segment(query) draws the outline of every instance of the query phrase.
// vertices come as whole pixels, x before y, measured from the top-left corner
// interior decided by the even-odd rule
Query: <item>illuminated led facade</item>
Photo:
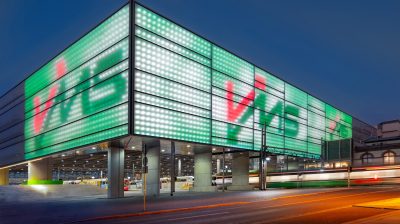
[[[14,90],[19,91],[14,113],[19,118],[9,126],[15,127],[19,141],[0,142],[0,150],[5,148],[8,154],[18,149],[23,151],[23,161],[59,152],[131,135],[156,137],[219,146],[251,150],[259,150],[261,145],[261,129],[264,124],[267,128],[267,145],[270,151],[275,153],[317,158],[321,157],[321,142],[352,138],[352,117],[328,104],[287,83],[271,74],[142,6],[137,4],[132,11],[127,4],[87,34],[31,75]],[[13,116],[4,105],[12,105],[7,94],[0,99],[0,116],[0,121]],[[0,160],[0,164],[5,164],[22,160],[19,154],[14,157],[7,157],[7,162]]]
[[[135,43],[134,134],[158,137],[252,150],[259,150],[261,146],[261,130],[264,123],[267,128],[267,145],[271,152],[308,157],[320,158],[321,152],[322,141],[328,141],[352,138],[352,117],[328,104],[285,82],[267,72],[147,9],[141,6],[136,6],[135,21]]]

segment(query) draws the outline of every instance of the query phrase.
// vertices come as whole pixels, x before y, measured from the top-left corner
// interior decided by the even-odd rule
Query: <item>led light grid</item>
[[[122,125],[127,123],[127,119],[128,107],[126,103],[121,105],[104,111],[96,114],[85,119],[74,122],[66,125],[61,128],[55,129],[42,134],[35,138],[30,138],[25,141],[25,152],[30,152],[42,149],[50,146],[59,143],[67,141],[87,135],[91,134],[114,127]]]
[[[230,87],[229,92],[236,94],[237,94],[243,97],[249,97],[249,93],[251,93],[254,89],[254,87],[248,84],[238,80],[230,77],[219,72],[213,70],[212,75],[212,84],[214,87],[218,87],[219,89],[228,90]],[[226,93],[222,95],[222,96],[226,98],[227,94]],[[253,98],[249,98],[252,100],[254,99],[254,95],[253,93]]]
[[[308,111],[308,125],[309,127],[313,127],[318,129],[318,128],[323,130],[325,126],[325,117],[318,114],[314,113],[310,111]]]
[[[210,82],[211,80],[209,68],[191,60],[183,57],[175,53],[162,48],[144,40],[136,38],[135,49],[135,68],[153,74],[178,82],[209,92],[210,90]]]
[[[102,79],[115,75],[115,72],[122,71],[122,69],[127,69],[128,65],[127,61],[119,66],[116,66],[109,70],[113,71],[108,71],[109,68],[119,63],[123,60],[127,59],[129,53],[128,48],[129,44],[128,39],[124,39],[124,40],[103,52],[89,61],[83,64],[68,74],[60,78],[51,85],[46,87],[38,92],[33,96],[26,98],[25,103],[25,111],[28,111],[34,108],[34,98],[38,97],[41,99],[51,100],[53,98],[48,98],[49,92],[55,86],[63,85],[63,88],[60,88],[55,95],[56,96],[61,94],[67,90],[72,89],[69,94],[74,94],[74,91],[78,91],[74,87],[78,85],[82,82],[87,81],[87,79],[97,75],[102,72],[105,72],[101,76]],[[42,105],[47,101],[43,100],[40,105]],[[87,72],[87,75],[83,75],[84,72]],[[91,68],[90,70],[87,68]],[[107,72],[103,71],[107,70]]]
[[[213,125],[212,134],[213,136],[218,137],[230,139],[235,141],[235,140],[248,142],[252,143],[253,141],[253,130],[242,126],[237,126],[239,125],[224,123],[226,122],[213,121],[212,124]],[[227,135],[226,130],[230,130],[230,132],[234,132],[236,130],[234,129],[240,130],[240,134],[234,138],[232,138],[230,134]],[[229,129],[228,128],[229,125]]]
[[[296,119],[300,121],[298,122],[305,123],[306,125],[307,117],[307,110],[304,108],[296,105],[287,101],[285,103],[285,116],[292,119]]]
[[[210,143],[210,120],[208,119],[183,113],[161,108],[139,103],[136,103],[135,108],[135,133],[141,135],[148,135],[152,136],[176,139],[204,143]]]
[[[256,67],[255,68],[255,75],[263,77],[266,80],[263,82],[258,81],[261,82],[259,83],[265,84],[269,87],[270,87],[283,93],[285,90],[285,83],[281,80],[265,71]]]
[[[25,122],[24,126],[25,148],[25,158],[29,159],[53,153],[128,134],[127,126],[128,122],[128,88],[129,82],[128,78],[129,32],[129,9],[127,5],[68,48],[28,78],[25,82]]]
[[[111,139],[124,135],[128,132],[128,125],[126,124],[121,126],[106,130],[86,136],[85,136],[58,144],[50,147],[44,148],[43,149],[31,152],[25,154],[25,158],[27,159],[31,159],[62,151],[78,147],[89,144],[94,143],[105,140],[106,139]]]
[[[68,63],[65,69],[65,74],[87,61],[99,53],[108,48],[122,39],[128,36],[129,32],[129,6],[126,6],[112,16],[78,41],[64,51],[28,78],[25,82],[25,98],[28,98],[57,79],[57,76],[54,76],[57,70],[56,64],[62,61],[67,61]]]
[[[181,55],[187,57],[204,65],[210,67],[211,65],[211,60],[203,56],[183,47],[177,44],[153,33],[142,28],[138,27],[136,27],[135,32],[136,36],[151,42],[164,48],[168,49]]]
[[[199,116],[207,118],[210,118],[210,111],[208,110],[197,107],[195,107],[166,99],[144,93],[136,92],[135,95],[135,100],[138,102],[144,103],[163,108],[167,109],[174,110]]]
[[[296,139],[285,137],[285,148],[290,149],[296,150],[299,151],[307,152],[307,142]]]
[[[254,114],[254,121],[255,123],[254,128],[257,129],[261,130],[264,125],[265,124],[267,128],[271,127],[272,128],[283,129],[283,125],[284,125],[282,121],[284,119],[281,117],[277,115],[279,114],[274,114],[265,112],[257,109],[255,109]],[[260,116],[263,116],[263,118],[260,118]]]
[[[211,57],[211,44],[207,41],[200,37],[173,23],[166,19],[162,17],[139,5],[136,5],[136,17],[135,24],[161,36],[176,43],[194,51],[203,55],[209,58]]]
[[[213,145],[229,147],[241,148],[244,149],[253,150],[253,143],[247,142],[243,142],[239,140],[232,140],[224,138],[214,137],[212,139],[212,143]]]
[[[188,128],[188,123],[194,114],[200,119],[204,128],[200,128],[199,135],[203,137],[200,142],[206,142],[211,140],[211,144],[228,147],[234,147],[253,150],[260,150],[261,130],[266,123],[267,139],[267,145],[271,152],[314,158],[320,158],[322,141],[328,141],[351,136],[351,127],[352,117],[342,112],[330,107],[320,100],[293,86],[221,48],[208,42],[194,41],[198,36],[180,27],[142,7],[138,5],[136,18],[135,67],[139,70],[136,74],[135,91],[135,118],[135,133],[150,136],[155,136],[196,142],[195,137],[188,135],[182,136],[182,129]],[[154,118],[157,114],[163,118]],[[197,129],[197,122],[192,128]]]
[[[35,133],[34,126],[30,125],[25,125],[25,139],[28,139],[34,136],[38,135],[66,124],[90,116],[94,113],[114,106],[114,104],[107,104],[103,101],[102,103],[93,103],[81,101],[84,94],[89,95],[93,90],[93,88],[104,90],[110,90],[115,91],[121,93],[120,98],[116,100],[118,103],[127,102],[128,98],[127,92],[128,84],[128,71],[121,74],[113,77],[101,83],[90,89],[86,90],[65,101],[59,103],[50,108],[51,114],[46,124],[39,133]],[[70,111],[65,110],[65,105],[70,103],[70,102],[76,105],[87,104],[91,105],[90,113],[83,111],[82,107],[76,106],[72,106]],[[34,117],[27,118],[25,122],[29,124],[32,124],[36,118],[34,115]],[[100,93],[90,97],[93,99],[96,97],[101,97]],[[125,85],[116,85],[117,83],[123,84]],[[102,93],[107,93],[106,91],[102,91]],[[68,113],[66,114],[63,117],[63,113]]]
[[[316,113],[323,114],[321,115],[325,116],[325,103],[318,99],[310,95],[308,95],[308,102],[309,110],[311,110]],[[315,110],[316,109],[318,110]]]
[[[289,84],[285,83],[285,100],[288,101],[289,101],[304,108],[307,108],[307,103],[308,105],[307,98],[307,93],[304,92],[293,86]]]
[[[247,62],[230,53],[223,49],[213,45],[212,63],[213,67],[212,68],[218,71],[231,76],[242,81],[247,83],[253,85],[254,81],[254,66]]]
[[[223,121],[228,123],[232,123],[242,125],[251,128],[253,128],[253,108],[249,107],[245,107],[245,105],[243,105],[246,109],[246,110],[249,115],[248,119],[242,120],[244,116],[230,117],[229,115],[230,113],[234,114],[237,112],[233,111],[233,112],[229,111],[229,110],[226,105],[227,104],[229,100],[213,95],[212,98],[213,103],[212,106],[212,118],[218,120]],[[242,106],[237,103],[231,101],[230,102],[234,104],[234,107],[238,108],[236,107]],[[229,119],[231,118],[232,120]]]
[[[156,76],[143,72],[139,71],[135,71],[136,82],[135,83],[135,90],[146,93],[165,98],[170,99],[187,104],[196,106],[205,109],[209,110],[210,100],[209,93],[184,85]]]

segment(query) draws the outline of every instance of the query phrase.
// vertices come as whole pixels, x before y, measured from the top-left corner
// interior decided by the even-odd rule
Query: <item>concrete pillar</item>
[[[212,155],[211,148],[207,150],[196,151],[195,149],[194,162],[194,184],[193,191],[199,192],[203,192],[216,191],[216,187],[212,185]]]
[[[228,186],[228,190],[252,190],[253,188],[249,183],[249,152],[242,152],[238,153],[234,153],[232,154],[233,158],[232,163],[232,185]]]
[[[28,181],[43,180],[52,180],[52,169],[53,167],[51,158],[45,158],[40,160],[29,162],[28,165]]]
[[[147,142],[145,143],[147,148],[148,170],[147,176],[146,179],[146,191],[148,196],[158,197],[160,193],[160,149],[161,149],[159,140],[153,140],[155,141]]]
[[[0,185],[8,185],[9,183],[9,169],[7,168],[3,168],[5,169],[0,169]]]
[[[110,198],[120,198],[124,197],[124,189],[123,191],[124,183],[124,161],[125,153],[123,148],[121,147],[110,147],[108,150],[108,170],[107,174],[108,182],[107,197]]]

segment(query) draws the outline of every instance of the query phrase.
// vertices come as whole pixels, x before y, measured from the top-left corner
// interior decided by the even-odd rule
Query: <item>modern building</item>
[[[281,79],[259,66],[255,65],[197,34],[186,29],[140,4],[134,3],[124,6],[81,38],[72,44],[0,98],[0,175],[3,183],[7,183],[9,170],[16,166],[28,167],[28,177],[31,182],[55,178],[55,166],[62,169],[97,169],[108,174],[108,197],[122,197],[124,171],[134,169],[131,174],[142,170],[141,162],[143,155],[148,158],[147,192],[158,196],[160,187],[160,174],[164,170],[173,177],[183,172],[182,165],[193,172],[195,179],[193,191],[212,191],[213,155],[229,154],[232,177],[232,189],[247,189],[250,158],[257,157],[261,147],[261,132],[264,126],[266,130],[266,145],[271,155],[279,155],[279,161],[300,160],[317,164],[323,157],[324,145],[328,145],[330,157],[338,150],[333,146],[339,141],[339,158],[343,159],[344,151],[349,158],[352,141],[359,142],[364,137],[374,135],[374,128],[314,96]],[[84,158],[81,165],[66,158]],[[221,169],[221,159],[216,162],[217,171]],[[104,167],[99,167],[96,162],[106,161]],[[347,152],[343,146],[340,141],[347,141]],[[162,161],[172,163],[167,169]],[[146,146],[146,155],[142,153]]]

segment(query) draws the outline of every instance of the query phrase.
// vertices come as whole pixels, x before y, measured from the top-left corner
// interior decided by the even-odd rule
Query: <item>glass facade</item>
[[[25,159],[29,159],[113,138],[128,134],[128,89],[129,23],[129,6],[126,6],[102,23],[33,74],[25,82]]]
[[[124,7],[27,78],[24,83],[24,145],[25,159],[30,159],[131,134],[156,137],[250,150],[261,150],[261,130],[264,125],[267,131],[267,145],[270,152],[315,158],[321,157],[321,142],[352,138],[352,117],[271,74],[142,6],[137,4],[134,11],[134,21],[129,21],[129,5]],[[129,74],[130,59],[133,73]],[[134,37],[129,36],[131,26]],[[131,52],[134,58],[128,58]],[[129,133],[129,124],[133,133]],[[130,53],[130,43],[133,47]],[[134,101],[129,101],[131,95]],[[130,74],[133,80],[129,80]]]
[[[135,79],[134,134],[158,137],[252,150],[259,150],[261,146],[261,129],[265,124],[267,132],[267,145],[271,152],[315,158],[319,158],[321,154],[321,145],[323,141],[333,141],[352,137],[352,117],[345,113],[295,87],[189,31],[141,6],[136,4],[135,21]]]

